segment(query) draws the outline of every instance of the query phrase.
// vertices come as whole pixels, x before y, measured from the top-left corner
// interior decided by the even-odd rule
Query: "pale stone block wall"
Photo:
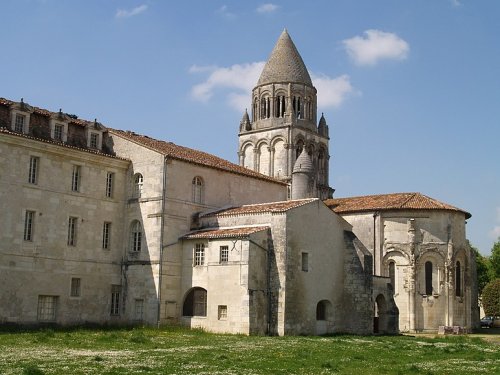
[[[121,317],[110,317],[111,285],[121,285],[121,260],[123,252],[123,228],[121,224],[123,215],[124,185],[128,161],[8,135],[0,135],[0,190],[2,239],[0,248],[0,322],[37,323],[38,296],[52,296],[56,298],[56,309],[54,322],[59,324],[94,323],[106,323],[120,321]],[[34,212],[33,235],[31,240],[24,240],[26,210]],[[27,183],[31,155],[39,158],[36,184]],[[70,216],[76,218],[76,241],[74,246],[68,245],[68,224]],[[110,249],[102,249],[103,222],[111,222]],[[78,191],[71,191],[72,170],[74,165],[80,166],[80,181]],[[112,198],[105,197],[107,172],[114,173],[114,185]],[[71,278],[80,279],[80,296],[71,297]]]

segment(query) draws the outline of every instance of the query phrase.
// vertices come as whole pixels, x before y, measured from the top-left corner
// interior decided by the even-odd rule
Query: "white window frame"
[[[25,211],[24,232],[24,237],[23,235],[24,241],[26,241],[33,242],[34,234],[34,228],[36,213],[35,211],[27,210]]]
[[[197,243],[195,244],[194,253],[194,260],[193,265],[196,266],[203,266],[205,263],[205,244],[203,243]]]
[[[129,246],[130,252],[134,253],[138,253],[141,252],[142,248],[142,244],[143,230],[141,222],[139,220],[135,220],[131,222],[130,231],[130,242]]]
[[[61,141],[65,143],[67,142],[68,128],[68,123],[64,121],[62,121],[55,119],[51,119],[50,122],[50,126],[51,138],[57,141]],[[56,136],[55,132],[56,126],[62,126],[62,130],[61,139],[57,139]]]
[[[228,314],[227,309],[227,305],[218,305],[218,320],[227,320]]]
[[[225,245],[226,246],[220,246],[219,251],[219,263],[222,264],[227,264],[229,261],[229,246]]]
[[[133,184],[133,190],[132,194],[133,198],[139,198],[142,196],[143,192],[144,176],[140,173],[135,173],[132,180]]]
[[[68,222],[68,232],[67,245],[73,247],[77,245],[77,236],[78,218],[76,217],[69,217]]]
[[[38,321],[45,322],[52,322],[56,321],[57,313],[58,296],[46,295],[39,295],[38,298],[37,317]]]
[[[113,198],[114,184],[115,173],[111,172],[107,172],[106,181],[106,189],[105,194],[107,198]]]
[[[28,177],[28,183],[36,185],[38,182],[39,166],[40,162],[40,158],[36,156],[30,156],[29,170]]]
[[[24,120],[22,132],[23,134],[27,134],[29,133],[29,129],[30,117],[31,113],[15,109],[14,108],[11,112],[11,129],[16,132],[16,120],[18,115],[24,117]]]
[[[103,132],[98,130],[92,129],[88,129],[87,132],[87,147],[91,149],[95,149],[100,150],[102,149],[102,144]],[[92,134],[98,135],[97,136],[97,146],[95,147],[92,146]]]
[[[71,187],[71,191],[74,192],[78,192],[80,191],[81,179],[81,173],[82,169],[80,165],[73,165],[72,170]]]
[[[107,250],[111,249],[110,248],[111,233],[112,223],[110,222],[105,222],[103,223],[102,240],[102,249]]]

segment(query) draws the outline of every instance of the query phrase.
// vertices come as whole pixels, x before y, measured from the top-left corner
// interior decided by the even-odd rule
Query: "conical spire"
[[[306,84],[312,86],[312,81],[305,65],[286,29],[285,29],[280,36],[265,66],[257,84],[258,85],[281,82],[305,83]]]
[[[293,173],[301,172],[304,173],[313,173],[314,171],[314,166],[310,156],[309,155],[307,151],[305,146],[304,146],[302,151],[296,161],[293,169]]]
[[[240,129],[241,131],[246,130],[251,130],[251,124],[250,119],[246,108],[242,118],[242,119],[240,122]]]

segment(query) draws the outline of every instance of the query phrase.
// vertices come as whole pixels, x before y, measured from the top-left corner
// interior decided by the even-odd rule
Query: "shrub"
[[[483,290],[482,298],[482,302],[484,310],[486,315],[493,316],[500,316],[500,278],[497,278],[486,285]]]

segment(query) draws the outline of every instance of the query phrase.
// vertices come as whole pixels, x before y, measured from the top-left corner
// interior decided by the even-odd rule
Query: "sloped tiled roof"
[[[283,82],[304,83],[312,87],[312,81],[305,65],[296,47],[291,38],[285,29],[280,36],[267,62],[264,67],[258,82],[258,86],[265,84]]]
[[[471,214],[458,208],[429,197],[419,193],[396,193],[392,194],[374,195],[365,196],[329,199],[323,202],[335,212],[340,214],[345,213],[396,210],[443,210],[454,211],[464,213],[467,219],[471,217]]]
[[[94,154],[120,160],[129,161],[129,159],[124,158],[117,156],[112,155],[101,152],[99,150],[93,149],[82,148],[70,145],[66,143],[55,141],[51,139],[40,138],[25,134],[16,132],[13,132],[6,128],[0,126],[0,134],[7,134],[13,136],[29,139],[45,143],[52,144],[62,147],[76,150]]]
[[[228,238],[241,238],[246,237],[254,233],[260,232],[268,229],[268,226],[247,226],[249,227],[227,228],[217,228],[205,229],[189,233],[180,238],[185,239],[205,239]]]
[[[45,109],[33,106],[32,106],[27,103],[24,104],[28,104],[33,110],[33,112],[39,114],[43,116],[49,117],[53,115],[57,115],[59,113],[55,112],[52,112]],[[69,118],[69,123],[75,124],[80,126],[84,126],[88,124],[93,123],[93,121],[89,121],[80,119]],[[19,103],[8,99],[0,97],[0,105],[10,106],[13,104]]]
[[[107,128],[110,133],[121,137],[160,153],[171,158],[220,170],[255,178],[283,185],[287,184],[270,177],[230,162],[226,160],[205,152],[196,150],[186,147],[177,145],[173,143],[159,140],[132,132]]]
[[[237,207],[233,207],[211,212],[205,214],[201,214],[200,217],[220,216],[243,215],[251,214],[270,213],[280,213],[285,212],[291,209],[302,206],[314,201],[318,200],[318,198],[307,198],[309,199],[304,199],[284,201],[267,203],[245,205]]]

